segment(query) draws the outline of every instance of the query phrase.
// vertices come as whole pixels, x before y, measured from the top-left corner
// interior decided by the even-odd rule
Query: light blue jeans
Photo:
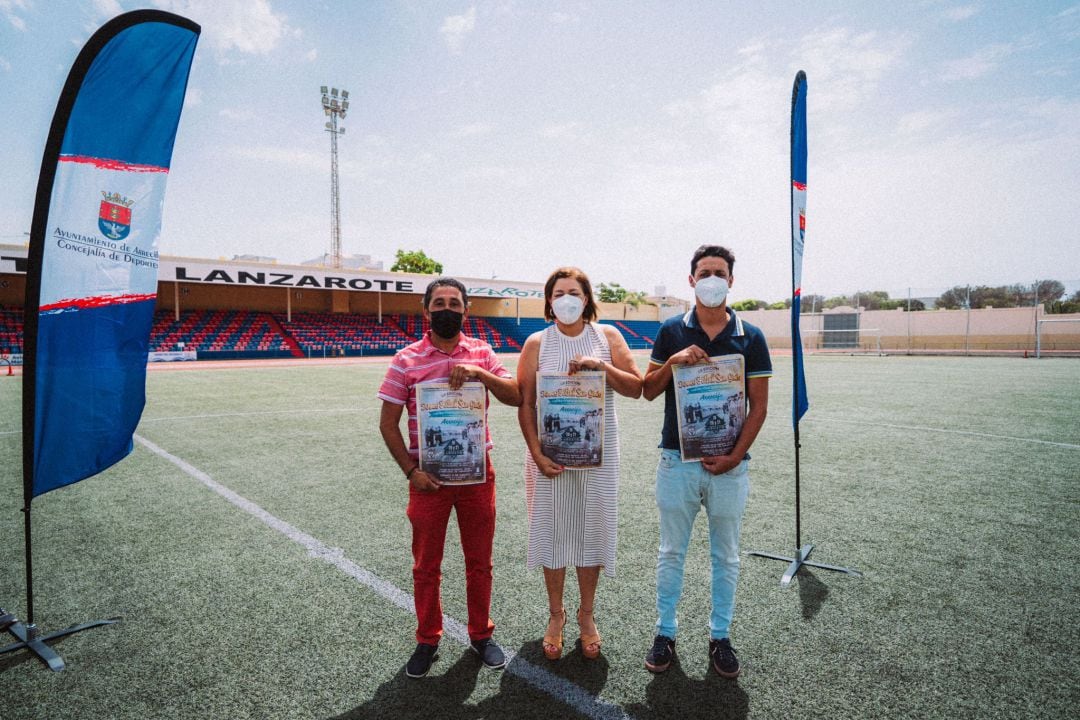
[[[678,626],[676,610],[682,592],[685,561],[694,521],[700,507],[704,506],[709,523],[712,575],[712,610],[710,618],[710,634],[712,639],[729,638],[739,567],[738,542],[742,519],[749,492],[748,462],[744,460],[730,472],[713,476],[698,462],[682,462],[679,451],[663,449],[656,474],[656,497],[660,519],[660,545],[657,564],[657,634],[675,638]]]

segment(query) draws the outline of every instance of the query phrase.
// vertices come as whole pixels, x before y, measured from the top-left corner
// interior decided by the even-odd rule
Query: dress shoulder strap
[[[540,340],[538,351],[538,358],[542,357],[549,340],[550,332],[555,325],[552,325],[539,332]]]
[[[595,347],[599,347],[609,355],[610,355],[610,345],[606,335],[600,327],[598,323],[588,323],[586,327],[590,328],[593,334],[592,342]]]

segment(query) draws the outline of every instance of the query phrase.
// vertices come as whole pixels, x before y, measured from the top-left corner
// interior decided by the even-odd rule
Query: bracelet
[[[419,469],[419,465],[414,465],[405,475],[406,479],[411,479],[411,475],[416,471]]]

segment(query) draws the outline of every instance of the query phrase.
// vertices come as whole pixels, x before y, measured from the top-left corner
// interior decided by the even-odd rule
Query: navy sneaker
[[[14,614],[8,613],[1,608],[0,609],[0,632],[6,630],[17,621],[17,619]]]
[[[651,649],[645,659],[645,665],[648,670],[654,673],[662,673],[668,669],[675,655],[675,639],[662,635],[656,635]]]
[[[741,670],[739,662],[728,638],[710,640],[709,649],[710,665],[722,677],[729,679],[734,679],[740,674]]]
[[[438,645],[418,643],[417,647],[407,663],[405,670],[408,677],[413,678],[420,678],[425,676],[429,671],[433,663],[438,657]]]
[[[485,667],[494,670],[498,670],[504,668],[506,664],[506,658],[501,648],[490,638],[472,641],[470,644],[471,648],[481,659]]]

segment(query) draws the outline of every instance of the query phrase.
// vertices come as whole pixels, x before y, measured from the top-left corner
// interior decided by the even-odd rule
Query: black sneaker
[[[722,677],[729,679],[734,679],[740,674],[741,670],[739,662],[728,638],[710,640],[709,653],[712,668]]]
[[[656,635],[651,649],[645,659],[645,665],[648,670],[654,673],[660,673],[666,671],[669,667],[675,655],[675,639],[662,635]]]
[[[438,645],[418,643],[417,647],[407,663],[405,670],[408,677],[413,678],[420,678],[425,676],[429,671],[433,663],[438,657]]]
[[[506,664],[506,658],[501,648],[490,638],[472,641],[470,644],[473,651],[476,652],[481,659],[485,667],[494,670],[503,669]]]

